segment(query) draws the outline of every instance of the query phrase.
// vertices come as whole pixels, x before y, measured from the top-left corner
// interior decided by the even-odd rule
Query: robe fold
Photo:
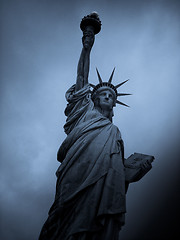
[[[68,104],[65,110],[65,114],[67,118],[64,128],[67,136],[58,151],[57,158],[61,164],[56,173],[57,177],[56,191],[55,200],[49,212],[49,216],[42,229],[39,240],[58,240],[81,239],[101,239],[100,235],[96,238],[76,237],[79,233],[87,233],[91,234],[101,232],[109,217],[116,223],[116,227],[119,231],[124,222],[124,215],[126,211],[125,184],[124,152],[123,143],[119,129],[108,119],[101,114],[94,106],[90,92],[89,84],[75,93],[75,84],[66,92],[66,97]],[[117,236],[111,239],[117,239]],[[102,239],[105,240],[104,235]]]

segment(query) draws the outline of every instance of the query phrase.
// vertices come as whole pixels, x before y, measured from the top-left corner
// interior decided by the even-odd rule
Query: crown
[[[112,79],[114,74],[115,68],[114,68],[110,77],[108,81],[109,82],[103,82],[101,77],[99,73],[97,67],[96,69],[97,73],[99,82],[100,83],[96,85],[96,86],[92,84],[89,85],[92,87],[93,87],[93,89],[91,93],[92,99],[96,99],[95,98],[98,92],[98,90],[101,90],[99,89],[104,87],[107,88],[112,89],[116,99],[116,103],[124,106],[129,107],[129,106],[122,102],[118,100],[117,99],[118,96],[123,96],[130,95],[132,94],[124,93],[118,93],[117,89],[129,80],[129,79],[122,82],[115,86],[112,83]]]

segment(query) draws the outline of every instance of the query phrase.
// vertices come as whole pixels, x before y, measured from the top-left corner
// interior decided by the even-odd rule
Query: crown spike
[[[113,75],[115,70],[115,66],[110,77],[108,83],[111,83],[112,81]]]
[[[118,93],[117,96],[122,96],[131,95],[133,94],[123,93]]]
[[[103,82],[97,68],[96,67],[97,75],[98,75],[99,83],[102,83]]]
[[[129,106],[117,100],[116,99],[116,103],[124,106],[129,107]]]
[[[116,89],[120,87],[122,85],[128,81],[130,80],[128,79],[123,82],[115,86]]]

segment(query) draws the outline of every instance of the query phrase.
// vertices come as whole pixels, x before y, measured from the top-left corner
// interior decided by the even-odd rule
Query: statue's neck
[[[103,116],[107,118],[112,122],[112,111],[103,109],[99,107],[96,106],[96,108]]]

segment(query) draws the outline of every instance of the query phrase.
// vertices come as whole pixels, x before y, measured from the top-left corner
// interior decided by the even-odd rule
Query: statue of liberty
[[[95,35],[101,31],[101,22],[97,13],[93,12],[82,19],[80,27],[83,32],[82,43],[82,50],[78,64],[76,83],[66,92],[67,106],[65,110],[65,114],[67,118],[64,128],[67,137],[61,145],[58,151],[57,158],[61,164],[56,173],[57,177],[56,192],[54,203],[50,209],[48,218],[43,227],[40,234],[39,240],[118,240],[120,231],[125,222],[126,204],[126,193],[129,183],[137,181],[149,171],[154,157],[141,154],[132,154],[128,159],[124,160],[124,147],[119,128],[112,123],[113,113],[113,108],[118,104],[128,106],[117,99],[120,96],[129,94],[118,93],[118,88],[127,81],[125,81],[115,86],[112,83],[113,71],[108,81],[104,82],[97,69],[99,83],[95,86],[89,83],[88,79],[90,60],[90,53],[95,39]]]

